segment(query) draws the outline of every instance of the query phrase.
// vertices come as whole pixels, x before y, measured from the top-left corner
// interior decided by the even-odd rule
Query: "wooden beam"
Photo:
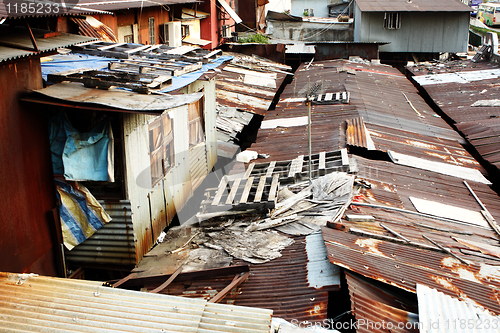
[[[150,45],[145,45],[132,49],[124,51],[126,53],[130,54],[138,52],[146,49],[150,47]]]
[[[218,191],[217,191],[213,201],[212,204],[213,205],[218,205],[220,201],[222,196],[224,193],[226,189],[226,186],[228,181],[226,176],[223,176],[223,177],[220,184],[219,185]]]
[[[296,158],[297,159],[292,160],[291,166],[289,172],[288,177],[294,177],[296,173],[300,173],[302,170],[303,164],[303,160],[304,156],[302,155],[301,155]]]
[[[249,266],[246,264],[242,265],[230,266],[219,268],[196,271],[180,273],[176,279],[177,282],[186,281],[193,281],[205,279],[210,279],[219,276],[224,276],[238,274],[249,271]],[[161,275],[156,275],[137,277],[132,277],[127,281],[123,283],[127,288],[134,287],[141,287],[145,285],[157,285],[164,282],[166,278],[170,277],[172,274],[163,274]],[[108,281],[108,283],[112,285],[114,283],[119,282],[115,280],[116,281]],[[137,275],[141,274],[140,272],[136,272]]]
[[[349,165],[349,160],[348,153],[346,148],[342,148],[344,149],[341,149],[341,153],[342,163],[343,166]]]
[[[131,279],[135,278],[137,275],[137,273],[131,273],[124,278],[120,280],[112,285],[113,288],[116,288],[120,286],[125,283]]]
[[[266,177],[271,177],[275,167],[276,163],[276,161],[271,161],[269,165],[266,172]]]
[[[272,184],[271,182],[271,187],[268,199],[268,201],[274,201],[276,198],[277,191],[279,183],[278,184],[279,179],[279,175],[277,174],[276,173],[273,177]]]
[[[127,44],[125,43],[115,43],[110,45],[99,47],[98,50],[103,51],[107,50],[120,46]]]
[[[214,297],[207,302],[212,303],[217,303],[221,301],[227,294],[229,292],[234,288],[238,286],[242,283],[249,277],[250,273],[251,272],[247,272],[241,276],[240,277],[236,276],[231,283],[227,286]]]
[[[241,178],[239,178],[234,180],[231,190],[225,203],[228,205],[230,205],[232,204],[237,192],[238,191],[241,180]]]
[[[261,176],[260,179],[257,189],[257,191],[255,195],[254,202],[260,202],[263,194],[264,187],[266,182],[266,178],[265,176]]]
[[[246,184],[240,200],[240,203],[246,203],[252,186],[253,185],[254,177],[249,177]]]
[[[319,169],[326,169],[326,151],[325,153],[324,151],[319,153]]]
[[[251,162],[253,163],[249,164],[248,169],[247,169],[243,178],[248,178],[253,170],[253,169],[255,165],[255,163]]]
[[[181,265],[169,278],[169,279],[162,284],[158,287],[151,291],[149,292],[152,293],[157,293],[165,289],[169,284],[173,282],[173,281],[181,272],[183,268]]]

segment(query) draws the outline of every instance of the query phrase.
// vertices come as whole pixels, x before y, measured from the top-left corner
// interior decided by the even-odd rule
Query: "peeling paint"
[[[373,254],[375,254],[384,257],[388,257],[378,249],[378,245],[383,243],[383,241],[382,240],[372,239],[356,239],[355,244],[362,248],[366,248],[367,251]]]

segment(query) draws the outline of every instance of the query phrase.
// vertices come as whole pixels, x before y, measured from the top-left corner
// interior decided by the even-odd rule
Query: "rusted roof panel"
[[[227,54],[235,56],[229,65],[222,67],[216,78],[216,97],[219,104],[232,107],[236,107],[243,110],[261,115],[264,115],[271,105],[277,93],[291,69],[291,67],[273,62],[269,60],[256,57],[252,57],[239,54],[229,53]]]
[[[294,244],[287,247],[282,251],[282,256],[267,263],[250,265],[250,276],[245,282],[232,290],[220,303],[254,307],[262,307],[274,310],[274,316],[288,320],[295,319],[301,321],[306,320],[314,322],[327,319],[328,291],[336,290],[340,288],[339,272],[332,273],[331,267],[319,257],[326,254],[322,252],[321,246],[306,250],[307,242],[318,245],[315,240],[302,236],[296,236]],[[209,299],[213,298],[216,294],[230,284],[235,276],[231,275],[186,282],[172,282],[162,293],[179,296]],[[310,269],[316,275],[310,282],[308,278]],[[323,273],[316,272],[319,264],[323,265]],[[244,261],[234,261],[232,265],[244,264]],[[149,289],[153,289],[159,285],[144,285]],[[325,274],[325,277],[321,278],[320,274]],[[319,287],[310,286],[311,283]]]
[[[293,81],[285,88],[275,110],[266,112],[265,121],[307,116],[308,108],[305,102],[305,95],[308,90],[316,90],[317,94],[344,92],[350,93],[350,104],[313,105],[311,110],[312,118],[312,154],[353,146],[386,152],[390,150],[437,162],[443,162],[478,169],[483,173],[486,172],[460,144],[466,141],[457,133],[426,104],[412,84],[398,71],[392,67],[344,60],[334,60],[302,65],[296,72]],[[289,160],[300,154],[308,154],[308,125],[291,127],[280,127],[269,129],[260,129],[256,141],[250,148],[262,154],[269,154],[272,160]]]
[[[49,2],[50,6],[43,7],[45,10],[37,10],[32,13],[28,10],[21,11],[21,4],[26,1],[20,0],[11,0],[9,1],[3,1],[0,5],[0,20],[7,18],[18,18],[37,17],[60,16],[74,16],[100,14],[113,14],[102,9],[96,9],[77,6],[69,6],[64,8],[61,6],[61,2]],[[78,4],[79,1],[68,1],[68,4]],[[38,5],[36,2],[32,1],[33,4]],[[38,1],[38,3],[42,3],[42,1]]]
[[[376,332],[386,332],[391,331],[391,327],[398,332],[418,332],[418,313],[417,300],[415,295],[394,289],[379,282],[364,278],[354,273],[346,271],[345,273],[350,293],[352,313],[355,315],[358,325],[357,332],[365,332],[369,333]]]
[[[420,12],[469,12],[472,10],[459,0],[414,0],[410,1],[404,0],[355,0],[361,11],[366,12],[399,12],[403,11]]]
[[[417,78],[425,75],[430,78],[436,75],[464,73],[473,81],[468,80],[464,83],[451,79],[438,84],[422,84],[421,86],[427,93],[438,107],[455,123],[457,128],[475,148],[482,158],[497,168],[500,168],[500,106],[495,106],[494,101],[500,98],[500,87],[496,78],[491,79],[480,75],[486,71],[498,70],[499,66],[492,62],[482,62],[476,63],[460,60],[441,64],[429,64],[408,67],[408,71]],[[472,106],[479,101],[491,101],[493,106]],[[455,77],[463,77],[462,74]]]
[[[59,48],[69,47],[77,44],[96,40],[96,38],[71,34],[63,33],[53,36],[50,31],[38,29],[32,29],[33,34],[39,50],[37,51],[33,49],[33,45],[27,28],[21,27],[12,27],[7,24],[2,24],[0,27],[0,62],[12,60],[20,58],[39,55],[48,52],[56,51]]]
[[[183,4],[201,2],[194,0],[157,0],[153,1],[143,0],[115,0],[111,1],[93,0],[80,0],[77,5],[82,8],[87,8],[90,10],[98,10],[113,11],[123,9],[148,7],[168,5]]]
[[[199,300],[105,287],[102,282],[63,279],[39,276],[35,274],[22,274],[0,273],[0,285],[1,295],[0,312],[2,316],[0,331],[46,332],[159,332],[163,331],[174,332],[248,332],[261,333],[270,331],[272,311],[263,309],[247,308],[217,304],[209,304],[204,300]]]

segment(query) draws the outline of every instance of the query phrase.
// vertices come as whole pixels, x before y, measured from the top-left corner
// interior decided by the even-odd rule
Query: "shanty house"
[[[414,0],[410,1],[404,0],[391,1],[387,0],[376,1],[366,0],[356,0],[354,6],[354,42],[390,42],[389,44],[380,46],[380,52],[403,53],[418,53],[466,52],[468,44],[469,18],[470,8],[458,0]]]
[[[67,246],[66,261],[73,266],[95,266],[120,269],[133,266],[150,250],[165,227],[171,222],[216,163],[217,157],[215,98],[215,81],[207,71],[221,62],[207,65],[187,65],[183,62],[176,71],[192,69],[187,78],[175,77],[173,83],[162,91],[171,93],[145,94],[120,90],[105,90],[86,87],[80,83],[69,83],[64,81],[78,81],[77,76],[92,80],[95,72],[85,72],[68,75],[56,74],[47,76],[49,82],[61,82],[36,91],[24,100],[41,105],[47,105],[46,112],[54,119],[51,133],[60,133],[58,122],[62,122],[66,133],[71,132],[70,137],[91,135],[107,138],[109,145],[95,153],[84,153],[72,155],[68,152],[68,136],[62,138],[64,151],[59,150],[62,160],[60,171],[53,164],[56,176],[73,186],[74,180],[85,187],[99,202],[112,220],[89,237],[84,237],[83,242],[74,242]],[[121,68],[112,75],[125,72],[128,78],[124,88],[137,89],[132,79],[144,80],[139,74],[132,75],[127,69],[134,68],[134,59],[118,61],[110,59],[113,65]],[[112,44],[107,50],[111,54],[126,53],[127,49],[144,47],[133,44],[127,45]],[[98,158],[105,165],[101,174],[97,172]],[[91,146],[91,139],[88,143],[73,144],[77,147]],[[97,42],[80,48],[101,47]],[[51,137],[51,144],[60,139],[57,134]],[[53,60],[64,64],[69,63],[62,58]],[[83,58],[84,66],[89,64],[91,58]],[[52,145],[52,153],[57,155],[57,149]],[[161,55],[161,49],[157,49],[157,56]],[[99,72],[101,80],[105,73]],[[158,65],[159,59],[152,59]],[[71,58],[73,63],[79,60]]]

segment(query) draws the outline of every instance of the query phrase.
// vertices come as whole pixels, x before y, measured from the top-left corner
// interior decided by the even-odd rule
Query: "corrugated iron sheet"
[[[147,7],[168,5],[183,4],[199,2],[200,1],[186,0],[161,0],[157,1],[139,0],[115,0],[111,1],[91,0],[81,0],[78,2],[78,6],[89,10],[112,11],[124,9],[135,8],[142,8]]]
[[[15,7],[10,8],[10,13],[8,7],[4,5],[9,2],[3,2],[3,4],[0,8],[0,20],[7,18],[17,18],[36,17],[59,16],[77,16],[82,15],[105,14],[112,14],[112,13],[101,10],[92,9],[75,6],[69,9],[59,10],[56,11],[55,7],[49,7],[54,10],[49,10],[37,11],[33,13],[26,11],[26,13],[22,13],[21,11],[14,11],[13,8]],[[18,5],[22,3],[22,1],[16,1]],[[15,2],[11,2],[11,5],[15,4]],[[61,7],[58,8],[61,9]]]
[[[268,310],[207,303],[203,300],[191,299],[104,287],[102,282],[62,279],[23,274],[0,273],[0,312],[2,319],[0,323],[0,331],[45,332],[193,332],[270,332],[272,311]]]
[[[0,62],[36,55],[57,50],[59,48],[69,47],[76,44],[95,40],[97,38],[63,33],[58,36],[44,38],[44,35],[51,32],[46,30],[32,29],[32,31],[38,46],[39,52],[35,51],[32,44],[28,30],[22,27],[12,27],[6,24],[0,25],[0,42],[3,46],[0,46]],[[8,45],[6,47],[4,43]]]
[[[291,69],[290,67],[285,65],[276,63],[266,59],[229,53],[235,57],[230,64],[222,68],[221,72],[217,74],[216,81],[216,92],[217,102],[222,105],[239,108],[240,109],[262,115],[269,109],[277,93]]]
[[[413,0],[409,1],[405,0],[356,0],[356,3],[359,7],[361,11],[368,12],[400,12],[404,11],[423,12],[469,12],[472,10],[461,1],[449,0]]]
[[[250,265],[250,276],[245,282],[232,290],[228,294],[220,303],[246,306],[251,307],[264,307],[274,310],[274,316],[288,320],[292,320],[318,322],[327,319],[328,291],[340,290],[339,270],[326,262],[324,248],[318,242],[318,234],[312,237],[298,236],[292,238],[296,241],[281,252],[282,256],[267,263]],[[231,275],[186,282],[174,282],[161,292],[167,294],[188,297],[211,299],[220,291],[230,284],[235,275]],[[158,284],[145,286],[150,290],[158,286]],[[243,264],[243,261],[234,261],[233,265]],[[318,274],[318,269],[324,271]]]
[[[500,317],[494,315],[472,303],[448,296],[434,289],[417,283],[418,308],[420,321],[419,331],[422,333],[450,333],[459,331],[466,333],[480,332],[493,333],[498,331],[498,325],[500,321]]]
[[[108,202],[101,202],[105,211],[111,216],[112,221],[105,225],[84,242],[74,248],[66,254],[67,261],[79,265],[84,264],[103,264],[119,266],[134,266],[136,263],[136,253],[131,208],[129,200],[124,200],[116,203]]]
[[[419,332],[417,323],[419,319],[416,296],[405,292],[391,289],[392,287],[383,284],[346,271],[345,273],[348,285],[351,302],[351,313],[355,315],[358,326],[356,332],[365,332],[369,333],[376,332]]]
[[[85,36],[94,37],[107,42],[112,42],[117,43],[118,41],[114,33],[110,28],[105,25],[101,23],[102,24],[93,25],[86,20],[82,18],[72,17],[71,20],[76,23],[79,27],[79,34]],[[94,20],[98,22],[95,18]]]
[[[266,112],[265,121],[287,118],[307,116],[308,110],[305,101],[305,93],[311,89],[316,89],[317,94],[332,92],[350,92],[350,104],[324,105],[312,105],[312,154],[353,146],[379,150],[385,152],[392,150],[428,160],[475,168],[485,172],[460,143],[465,141],[452,128],[431,109],[419,95],[414,86],[398,71],[392,67],[344,60],[314,62],[310,65],[304,64],[296,71],[293,82],[287,85],[275,110]],[[272,160],[288,160],[308,152],[307,126],[260,129],[255,144],[250,148],[262,154],[269,154]]]
[[[409,71],[416,79],[424,75],[430,78],[439,75],[449,74],[461,77],[468,73],[467,77],[476,81],[461,83],[456,80],[443,82],[438,84],[426,85],[421,86],[440,109],[450,118],[457,128],[477,151],[482,158],[497,168],[500,168],[500,108],[496,106],[471,106],[476,102],[482,100],[494,100],[500,98],[500,87],[497,79],[479,75],[485,71],[498,71],[498,64],[491,62],[485,62],[473,63],[469,61],[458,60],[441,64],[428,64],[408,67]],[[461,72],[461,75],[454,75]]]

